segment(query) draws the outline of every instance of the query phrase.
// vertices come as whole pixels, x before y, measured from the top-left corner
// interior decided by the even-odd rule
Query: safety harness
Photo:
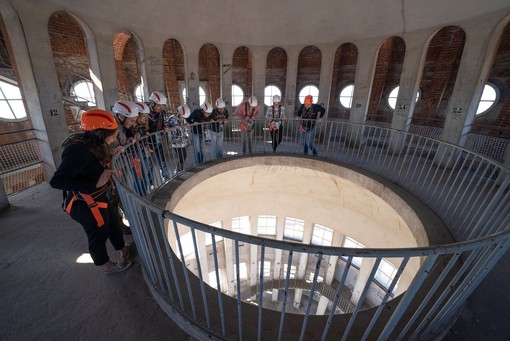
[[[82,192],[68,191],[68,193],[74,194],[66,206],[65,211],[69,214],[71,214],[71,210],[73,205],[76,200],[80,200],[85,201],[94,217],[97,223],[98,227],[102,227],[104,224],[104,220],[102,215],[99,209],[102,208],[107,208],[108,204],[105,202],[101,202],[94,200],[105,192],[110,186],[106,185],[97,191],[90,194],[80,193]]]

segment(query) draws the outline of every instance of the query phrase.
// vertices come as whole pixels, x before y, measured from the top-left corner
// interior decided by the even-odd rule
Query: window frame
[[[10,112],[10,117],[0,117],[0,121],[13,122],[17,122],[24,121],[28,119],[28,115],[27,111],[21,90],[17,83],[9,82],[2,78],[0,78],[0,98],[0,102],[4,101]],[[3,88],[3,84],[10,86],[16,89],[19,93],[19,98],[7,98]],[[24,116],[19,115],[20,117],[18,116],[13,108],[13,105],[11,105],[13,101],[16,102],[20,101]]]
[[[354,97],[355,85],[351,83],[346,85],[340,90],[338,94],[339,98],[339,103],[342,109],[350,110],[352,107],[353,99]],[[352,92],[350,96],[346,96],[341,94],[349,87],[352,87]],[[345,106],[342,102],[342,98],[349,98],[350,104],[350,106],[349,107]]]
[[[276,95],[280,96],[280,98],[282,97],[282,93],[279,87],[273,84],[268,84],[264,89],[264,104],[267,106],[272,106],[273,104],[273,96]],[[268,95],[268,89],[272,90],[271,91],[270,90]],[[275,89],[278,91],[273,91]]]
[[[233,83],[231,87],[231,102],[233,107],[236,107],[243,102],[245,96],[245,92],[239,84],[237,84]],[[242,94],[243,95],[235,94],[234,93],[234,87],[238,87]],[[237,98],[240,98],[240,101],[237,101]]]
[[[95,90],[94,89],[94,85],[92,81],[87,79],[81,79],[71,84],[70,94],[78,99],[82,99],[87,101],[87,105],[90,109],[90,107],[95,107],[97,106]],[[91,97],[78,95],[76,92],[76,87],[82,84],[87,84],[87,89]]]
[[[499,103],[501,94],[500,89],[494,84],[490,82],[486,82],[482,91],[477,107],[475,114],[475,117],[480,117],[486,114],[490,111]],[[494,90],[495,94],[495,98],[491,105],[486,109],[478,114],[478,109],[482,101],[485,102],[490,102],[486,100],[482,100],[483,95],[487,86],[492,88]]]
[[[298,94],[298,99],[301,105],[302,104],[304,103],[304,98],[309,95],[312,95],[314,99],[314,103],[317,103],[319,96],[320,92],[319,91],[319,87],[314,84],[305,84],[300,90]],[[316,90],[316,94],[309,90],[313,88],[317,89]],[[305,91],[305,89],[308,89],[308,91]]]

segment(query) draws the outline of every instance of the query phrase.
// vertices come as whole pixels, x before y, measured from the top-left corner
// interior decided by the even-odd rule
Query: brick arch
[[[282,100],[285,101],[285,91],[286,83],[287,67],[288,57],[286,52],[283,48],[279,47],[275,47],[269,51],[267,55],[266,70],[266,85],[274,85],[278,87],[281,91],[282,95]]]
[[[139,47],[133,34],[129,30],[124,30],[114,35],[113,43],[115,64],[117,77],[118,93],[119,99],[122,99],[134,101],[135,99],[134,92],[135,88],[141,81],[140,61],[139,52]]]
[[[252,95],[253,88],[252,81],[252,74],[253,70],[252,61],[253,59],[252,54],[249,48],[244,46],[240,46],[235,50],[233,54],[232,71],[232,83],[240,86],[244,93],[246,98]]]
[[[221,96],[220,71],[220,56],[219,51],[215,45],[210,43],[207,43],[202,46],[199,51],[199,71],[198,73],[199,81],[206,81],[208,84],[209,90],[206,94],[206,100],[208,100],[212,103]]]
[[[81,80],[86,80],[91,81],[90,72],[90,62],[85,31],[77,20],[70,14],[65,11],[57,11],[51,15],[48,21],[48,30],[57,76],[62,97],[65,99],[69,97],[71,88],[74,83]],[[76,120],[68,105],[64,105],[66,113],[66,120],[70,132],[77,131],[79,123]]]
[[[315,46],[310,45],[302,49],[299,55],[298,60],[297,78],[296,87],[297,88],[295,101],[296,105],[296,111],[298,108],[300,103],[299,100],[299,92],[304,86],[309,85],[316,85],[319,89],[320,81],[320,77],[322,58],[322,54],[319,48]]]
[[[459,67],[466,38],[466,35],[463,29],[457,26],[448,26],[437,31],[430,41],[428,47],[420,85],[421,98],[416,105],[413,115],[412,124],[436,127],[443,127],[446,115],[446,107],[453,90]]]
[[[328,113],[328,118],[349,119],[350,110],[340,106],[339,95],[340,91],[346,86],[355,83],[356,70],[358,59],[358,48],[352,43],[345,43],[338,47],[335,54],[332,75],[332,80],[330,94],[330,99]]]
[[[405,43],[402,38],[394,36],[383,41],[379,48],[372,85],[367,114],[367,120],[373,122],[380,122],[391,123],[393,116],[393,110],[387,106],[387,97],[393,88],[399,85],[401,76],[406,49]]]
[[[492,136],[509,139],[510,137],[510,79],[508,76],[508,70],[510,70],[510,21],[504,28],[499,37],[495,55],[486,81],[492,84],[499,90],[499,96],[497,103],[487,112],[475,118],[471,132],[479,134]]]
[[[179,41],[175,39],[167,39],[163,46],[163,69],[165,86],[165,90],[169,100],[169,105],[170,109],[175,111],[180,104],[184,101],[180,93],[180,89],[179,82],[185,82],[185,73],[184,51]]]

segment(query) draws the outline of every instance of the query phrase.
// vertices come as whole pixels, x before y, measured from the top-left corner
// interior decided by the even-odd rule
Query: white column
[[[155,91],[165,92],[164,79],[163,57],[163,52],[162,52],[164,41],[147,36],[143,38],[144,43],[146,75],[147,77],[147,86],[149,94]]]
[[[185,49],[186,53],[185,57],[187,74],[185,76],[188,86],[188,94],[187,92],[188,99],[187,103],[191,110],[198,108],[200,104],[199,91],[199,53],[201,46],[198,44],[190,44],[188,43]]]
[[[205,245],[205,233],[203,233],[199,231],[195,231],[197,245],[200,264],[202,275],[203,281],[208,284],[209,284],[209,274],[208,259],[207,248]]]
[[[222,63],[221,67],[222,79],[222,91],[221,96],[225,103],[232,117],[235,109],[232,105],[232,73],[233,53],[235,48],[230,47],[224,47],[221,49]]]
[[[118,101],[118,86],[116,70],[114,57],[113,40],[114,36],[108,33],[99,32],[95,33],[96,39],[95,39],[97,54],[97,61],[98,67],[101,71],[100,77],[100,84],[95,83],[95,90],[100,91],[103,99],[102,107],[106,110],[110,111],[117,99]],[[96,93],[96,100],[99,98]],[[96,90],[96,89],[100,87],[100,89]]]
[[[358,304],[360,297],[364,289],[373,267],[375,263],[375,258],[369,258],[363,257],[362,262],[357,279],[352,292],[351,301],[354,305]]]
[[[274,271],[273,272],[273,279],[276,281],[280,280],[284,280],[284,276],[282,279],[280,275],[282,267],[281,265],[282,261],[282,249],[275,249],[275,254],[273,262]],[[283,216],[279,216],[277,217],[276,240],[283,240],[284,225],[284,221],[285,217]],[[279,288],[273,288],[272,297],[272,302],[276,302],[278,299]]]
[[[306,279],[306,274],[308,257],[308,253],[301,253],[300,256],[299,263],[296,276],[299,279]],[[311,238],[313,231],[313,226],[311,222],[305,222],[303,240],[303,244],[310,244]],[[301,301],[302,293],[302,289],[297,289],[296,287],[295,291],[294,302],[293,301],[294,307],[299,308]]]
[[[296,110],[295,106],[296,106],[295,100],[297,96],[297,88],[296,90],[297,82],[297,71],[299,55],[299,50],[295,48],[291,50],[286,50],[288,59],[287,62],[287,69],[286,82],[285,97],[281,99],[286,107],[286,115],[288,118],[292,118],[297,110]]]
[[[328,113],[330,93],[331,92],[332,72],[334,62],[334,58],[336,53],[336,46],[326,46],[320,47],[322,58],[321,65],[321,69],[319,91],[319,97],[316,102],[322,105],[322,106],[326,108],[326,118]]]
[[[259,258],[258,253],[258,246],[256,245],[250,244],[250,259],[249,278],[250,286],[254,286],[258,283],[259,275],[258,275],[260,268],[259,264],[259,260],[262,262],[265,260]],[[256,236],[257,234],[257,216],[252,216],[248,219],[250,219],[250,234]]]
[[[29,6],[22,12],[26,17],[24,21],[21,16],[22,27],[14,11],[6,12],[7,4],[2,4],[2,14],[12,47],[24,93],[25,99],[40,150],[46,180],[50,179],[56,167],[61,162],[62,142],[69,136],[59,83],[56,72],[48,30],[48,21],[51,13],[44,13],[44,9]]]
[[[405,36],[406,50],[399,86],[399,91],[391,125],[391,128],[402,131],[408,131],[412,118],[416,102],[416,96],[418,92],[427,51],[427,41],[431,39],[431,32],[426,32],[414,33]],[[400,134],[392,134],[389,143],[390,150],[400,150],[405,135]]]

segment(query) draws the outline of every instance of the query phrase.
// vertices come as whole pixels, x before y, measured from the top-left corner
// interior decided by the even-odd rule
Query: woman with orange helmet
[[[82,225],[88,238],[89,251],[95,265],[101,266],[106,274],[118,273],[129,268],[133,263],[128,259],[130,255],[130,250],[125,244],[120,224],[121,219],[116,205],[109,205],[114,195],[111,176],[114,171],[108,167],[111,157],[111,151],[108,145],[116,140],[118,132],[118,125],[114,117],[106,111],[98,109],[94,109],[83,113],[80,127],[83,132],[72,135],[63,142],[62,162],[50,181],[51,186],[64,191],[64,209],[76,221]],[[121,253],[119,262],[112,262],[109,257],[106,246],[107,239]]]

